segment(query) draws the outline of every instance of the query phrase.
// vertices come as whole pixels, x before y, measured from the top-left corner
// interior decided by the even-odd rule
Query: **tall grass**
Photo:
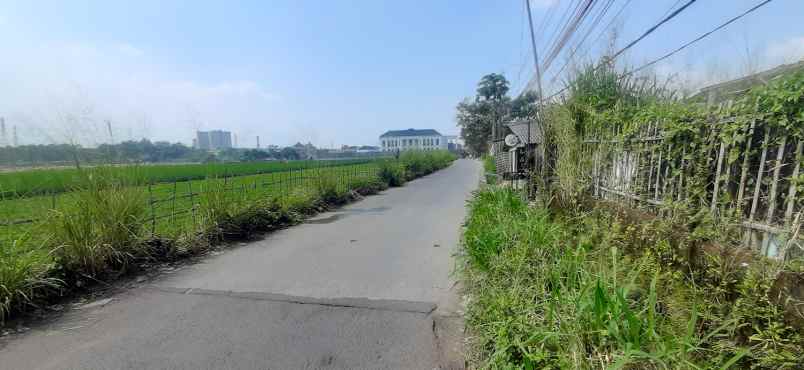
[[[134,187],[128,182],[131,177],[121,178],[107,168],[96,168],[83,173],[82,187],[74,190],[76,201],[67,207],[53,210],[43,225],[44,231],[50,236],[49,241],[59,264],[64,270],[94,276],[108,269],[123,266],[133,258],[146,254],[143,248],[146,235],[147,203],[147,194],[139,187]]]
[[[53,277],[52,273],[56,266],[52,256],[47,249],[39,245],[32,245],[29,238],[22,238],[0,244],[0,324],[11,311],[20,309],[36,300],[43,291],[51,289],[57,289],[62,282],[58,279]]]
[[[486,181],[489,184],[495,184],[497,180],[496,171],[496,164],[493,156],[488,155],[484,155],[482,158],[484,169]]]
[[[772,277],[762,264],[750,265],[740,273],[723,275],[723,264],[715,264],[694,274],[676,264],[681,254],[671,254],[672,230],[640,225],[629,225],[601,210],[590,213],[559,217],[542,208],[531,208],[514,192],[504,189],[481,191],[470,204],[470,213],[464,236],[465,264],[463,272],[469,297],[467,321],[472,341],[472,363],[481,368],[652,369],[801,368],[804,353],[802,337],[785,324],[782,313],[769,300]]]

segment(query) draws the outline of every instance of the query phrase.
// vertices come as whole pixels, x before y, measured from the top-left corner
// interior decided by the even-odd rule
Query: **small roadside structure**
[[[543,142],[543,134],[541,128],[534,119],[517,119],[503,126],[507,127],[506,134],[499,140],[494,141],[491,149],[495,160],[497,174],[507,179],[521,179],[527,177],[528,173],[533,171],[541,161],[541,146]]]

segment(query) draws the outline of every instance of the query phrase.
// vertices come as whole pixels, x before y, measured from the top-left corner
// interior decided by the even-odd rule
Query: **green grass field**
[[[232,168],[210,167],[212,175],[208,178],[194,179],[180,176],[178,181],[158,182],[152,185],[137,185],[147,204],[149,217],[156,221],[151,227],[156,234],[170,233],[172,230],[184,228],[185,224],[192,222],[193,212],[193,204],[211,187],[224,187],[226,196],[233,200],[246,201],[285,195],[300,189],[309,189],[315,186],[320,177],[334,177],[342,189],[352,182],[376,177],[377,163],[368,161],[328,162],[307,161],[286,163],[267,163],[273,166],[233,164]],[[48,213],[70,208],[76,202],[76,194],[72,192],[63,192],[45,195],[9,198],[0,201],[0,239],[11,240],[24,234],[34,232],[37,223],[47,217]],[[165,171],[175,166],[154,166],[149,174],[163,177],[149,177],[153,179],[168,179]],[[214,174],[226,173],[231,174],[237,171],[252,172],[258,170],[266,171],[264,173],[220,178]],[[112,168],[112,176],[124,173],[122,168]],[[65,170],[56,170],[57,176],[61,176]],[[74,183],[79,184],[81,180],[75,175]],[[133,178],[133,183],[139,183],[139,179]],[[48,171],[36,171],[43,175]],[[138,168],[131,171],[138,171],[143,168]]]
[[[112,167],[115,176],[126,179],[130,182],[143,184],[152,183],[164,183],[178,181],[198,180],[212,177],[216,178],[274,173],[277,172],[294,171],[322,166],[323,161],[299,161],[277,162],[254,162],[190,164],[129,165]],[[80,170],[73,168],[61,168],[57,169],[37,169],[0,173],[0,196],[6,199],[67,192],[81,186],[83,179]],[[327,166],[369,163],[369,159],[326,161]]]

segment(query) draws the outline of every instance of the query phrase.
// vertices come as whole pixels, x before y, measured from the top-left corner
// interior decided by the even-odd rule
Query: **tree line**
[[[103,144],[96,147],[84,147],[79,145],[63,144],[43,144],[0,147],[0,167],[27,167],[36,166],[100,164],[192,162],[241,161],[252,161],[272,159],[281,160],[293,160],[300,159],[298,153],[290,147],[279,150],[242,149],[231,148],[212,153],[206,150],[197,149],[180,143],[173,143],[162,141],[152,142],[146,139],[136,141],[126,141],[115,144]]]
[[[504,137],[508,130],[503,123],[518,119],[527,119],[535,116],[537,95],[532,92],[527,92],[516,97],[509,96],[510,82],[501,74],[492,73],[482,77],[477,86],[475,98],[467,98],[457,105],[456,123],[461,129],[461,136],[465,141],[467,151],[475,155],[481,155],[488,152],[490,139],[491,141],[493,132],[499,130],[496,134],[497,138]],[[496,129],[492,128],[496,125]]]

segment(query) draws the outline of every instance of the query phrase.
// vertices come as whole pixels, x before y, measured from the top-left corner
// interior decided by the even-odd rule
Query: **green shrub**
[[[303,215],[311,214],[315,212],[319,202],[318,195],[316,191],[309,189],[299,188],[292,191],[284,196],[279,198],[280,205],[285,212],[294,215],[294,219],[300,220]]]
[[[380,162],[378,170],[378,174],[379,178],[387,184],[392,187],[396,187],[404,185],[406,181],[405,174],[405,170],[403,166],[396,161],[392,160]]]
[[[436,151],[421,151],[411,150],[402,152],[399,158],[399,161],[405,169],[405,177],[409,180],[429,174],[439,169],[447,167],[450,163],[456,159],[455,155],[447,151],[438,150]]]
[[[317,195],[320,200],[328,204],[338,204],[344,201],[345,193],[340,189],[339,185],[338,178],[330,174],[325,174],[320,176],[316,180],[316,187]]]
[[[379,178],[371,177],[373,178],[357,178],[350,180],[348,185],[350,189],[354,190],[362,195],[375,194],[379,192],[388,188],[389,184]]]

